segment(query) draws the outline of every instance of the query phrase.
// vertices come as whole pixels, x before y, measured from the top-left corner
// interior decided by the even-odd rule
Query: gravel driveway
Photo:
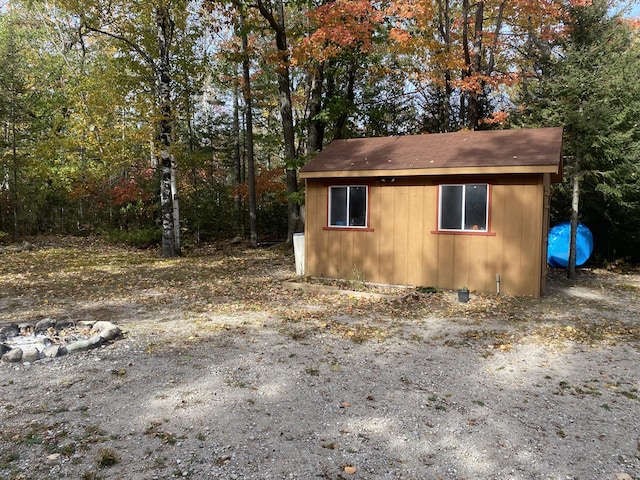
[[[148,288],[144,294],[97,299],[56,297],[51,314],[79,320],[109,320],[124,328],[124,337],[99,349],[26,364],[0,363],[0,479],[8,479],[446,479],[640,479],[640,304],[640,275],[587,271],[571,286],[559,275],[551,277],[549,294],[541,299],[499,299],[475,294],[469,304],[459,305],[450,291],[429,295],[398,294],[396,299],[365,299],[335,294],[283,291],[274,280],[264,280],[274,302],[236,304],[224,311],[200,309],[179,290],[167,301],[159,301]],[[43,299],[14,291],[0,294],[0,324],[45,315]],[[291,273],[292,263],[286,255],[253,275],[281,278]],[[288,310],[275,308],[286,301]]]

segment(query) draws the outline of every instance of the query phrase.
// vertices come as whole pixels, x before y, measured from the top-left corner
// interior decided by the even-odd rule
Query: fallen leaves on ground
[[[383,291],[394,298],[370,298],[329,293],[293,291],[282,288],[281,281],[291,275],[295,265],[292,252],[282,248],[252,249],[225,244],[205,245],[188,250],[182,258],[161,259],[155,250],[141,250],[108,244],[97,238],[57,238],[32,241],[34,250],[4,255],[0,268],[0,292],[8,298],[20,298],[32,303],[31,315],[35,318],[63,315],[69,302],[99,302],[124,305],[133,304],[153,311],[175,303],[188,312],[194,331],[184,331],[189,342],[201,341],[223,329],[240,328],[208,322],[210,316],[257,312],[281,321],[282,330],[296,340],[320,333],[330,333],[358,343],[370,341],[382,342],[401,331],[403,322],[424,322],[436,318],[465,324],[460,341],[446,340],[454,346],[479,344],[507,352],[524,339],[552,344],[579,342],[589,345],[612,344],[621,341],[640,343],[640,326],[632,313],[628,321],[610,320],[602,310],[602,299],[553,294],[538,299],[474,293],[469,303],[457,303],[452,292],[406,288],[368,287],[361,281],[359,290]],[[590,273],[584,277],[588,287],[602,297],[611,297],[619,302],[611,308],[624,308],[630,290],[637,291],[635,278],[627,274],[621,282],[613,273]],[[10,307],[4,318],[8,321],[24,320],[24,309],[18,309],[22,318],[13,318]],[[497,322],[505,325],[505,332],[498,331],[484,324]],[[556,282],[570,293],[572,286],[556,278]],[[576,312],[594,310],[587,318]]]

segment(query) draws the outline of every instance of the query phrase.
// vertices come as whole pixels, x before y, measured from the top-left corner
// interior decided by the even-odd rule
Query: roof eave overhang
[[[406,169],[355,170],[313,171],[300,171],[300,178],[312,179],[331,178],[350,178],[367,177],[371,178],[386,177],[434,176],[461,175],[497,175],[540,174],[546,173],[551,174],[552,181],[556,179],[559,174],[561,179],[561,167],[557,165],[514,166],[488,166],[450,168]]]

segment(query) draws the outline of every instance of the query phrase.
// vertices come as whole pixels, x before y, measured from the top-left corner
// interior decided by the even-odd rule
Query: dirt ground
[[[178,260],[161,260],[156,253],[114,247],[92,239],[42,239],[33,241],[34,250],[0,254],[0,326],[49,318],[79,321],[109,320],[124,329],[123,338],[97,349],[27,364],[0,363],[0,479],[505,479],[640,479],[640,271],[582,270],[576,283],[569,283],[561,272],[551,272],[548,295],[538,299],[473,294],[469,304],[459,304],[452,291],[424,295],[412,289],[384,290],[392,299],[282,289],[281,280],[294,277],[293,257],[278,248],[251,250],[215,245],[192,250]],[[350,281],[347,287],[380,293],[380,289]]]

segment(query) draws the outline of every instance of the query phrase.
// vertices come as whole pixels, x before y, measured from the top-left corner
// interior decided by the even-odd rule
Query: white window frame
[[[465,183],[463,184],[439,184],[439,191],[438,214],[438,230],[448,232],[482,233],[488,233],[490,227],[489,222],[490,200],[490,184],[486,183]],[[466,200],[466,191],[468,186],[482,186],[486,187],[485,212],[485,217],[484,221],[485,227],[476,229],[470,228],[465,228]],[[442,212],[443,204],[443,188],[447,187],[462,187],[462,200],[461,209],[460,228],[444,228],[442,225],[443,216]]]
[[[328,187],[328,199],[327,222],[328,227],[333,228],[356,229],[368,229],[369,217],[369,185],[355,184],[353,185],[332,185]],[[350,188],[365,188],[365,202],[364,225],[351,225],[351,222],[349,218],[350,206]],[[347,220],[346,225],[341,225],[335,224],[332,218],[332,189],[343,189],[346,188],[346,204]]]

